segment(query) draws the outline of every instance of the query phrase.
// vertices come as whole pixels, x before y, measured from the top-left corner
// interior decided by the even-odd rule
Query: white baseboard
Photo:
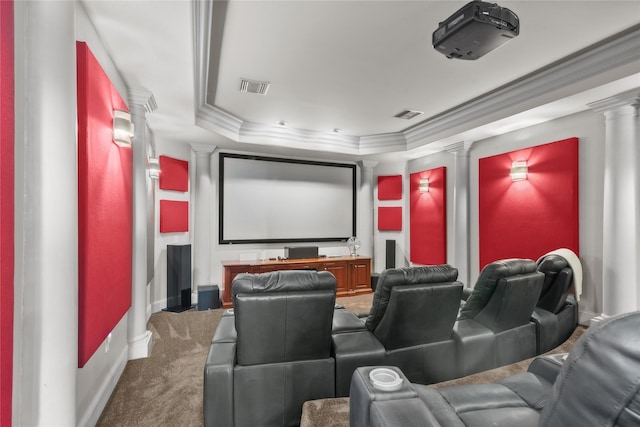
[[[97,425],[98,421],[110,398],[126,366],[128,349],[125,347],[119,356],[117,361],[104,379],[97,393],[85,413],[79,418],[78,426],[93,426]]]
[[[151,352],[151,348],[153,343],[153,335],[151,331],[147,330],[144,333],[136,337],[128,343],[128,359],[131,360],[145,358],[149,356]]]
[[[598,314],[593,312],[584,310],[585,311],[581,310],[579,312],[579,324],[587,327],[591,325],[594,318],[598,317]]]
[[[161,311],[165,308],[167,307],[167,302],[166,298],[155,302],[151,305],[151,309],[152,313],[156,313]]]

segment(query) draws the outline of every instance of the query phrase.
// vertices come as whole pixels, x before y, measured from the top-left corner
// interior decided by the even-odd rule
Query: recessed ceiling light
[[[337,134],[341,132],[343,130],[339,128],[334,128],[332,131],[332,132]]]
[[[287,126],[287,122],[285,121],[279,121],[275,123],[276,126],[281,127],[285,127]]]
[[[409,120],[417,116],[424,114],[424,113],[420,111],[410,110],[405,110],[395,115],[394,117]]]

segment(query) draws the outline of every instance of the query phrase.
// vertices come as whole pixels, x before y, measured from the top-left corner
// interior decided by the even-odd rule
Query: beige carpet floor
[[[149,358],[129,361],[97,424],[102,427],[109,426],[203,426],[202,390],[203,386],[203,369],[214,331],[223,312],[222,308],[208,311],[191,310],[181,313],[160,312],[152,315],[147,326],[153,333],[153,348]],[[312,427],[348,426],[348,399],[326,399],[309,402],[305,407],[301,426]],[[527,369],[528,360],[517,364],[454,381],[459,383],[472,382],[490,382]],[[337,302],[353,312],[367,312],[371,307],[372,293],[361,296],[338,298]],[[565,345],[569,349],[574,340],[573,336]]]

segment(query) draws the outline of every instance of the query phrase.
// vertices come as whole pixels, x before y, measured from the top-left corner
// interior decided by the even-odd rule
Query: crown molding
[[[636,42],[640,37],[640,25],[636,25],[622,33],[545,67],[518,80],[400,132],[386,134],[359,136],[332,135],[303,129],[279,128],[269,125],[246,122],[215,106],[206,103],[207,83],[213,0],[201,0],[194,3],[196,121],[197,125],[240,143],[255,143],[300,149],[331,151],[355,155],[378,154],[388,152],[427,152],[449,150],[446,146],[426,150],[427,145],[457,134],[579,92],[603,74],[615,71],[640,61],[640,45]]]
[[[566,59],[561,60],[543,69],[526,76],[514,83],[509,84],[440,115],[427,120],[405,131],[407,142],[407,148],[413,148],[421,144],[441,138],[442,134],[453,129],[459,132],[461,123],[468,130],[486,122],[503,118],[543,104],[550,101],[550,96],[555,92],[563,90],[566,97],[571,87],[576,88],[579,84],[599,75],[633,63],[640,60],[640,45],[637,41],[640,37],[640,26],[637,25],[624,34],[588,48]],[[578,92],[580,88],[573,91]]]

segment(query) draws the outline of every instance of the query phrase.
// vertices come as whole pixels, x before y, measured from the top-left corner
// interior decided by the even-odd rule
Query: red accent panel
[[[132,149],[119,146],[112,142],[113,109],[129,110],[85,42],[77,42],[78,102],[78,159],[79,247],[79,314],[78,322],[79,334],[78,363],[80,368],[85,364],[131,306],[132,262]]]
[[[568,139],[495,156],[479,159],[479,242],[480,268],[495,260],[516,257],[536,259],[549,251],[565,246],[579,255],[579,223],[578,138]],[[526,160],[528,167],[527,180],[513,182],[510,176],[511,162]]]
[[[378,207],[378,230],[383,231],[402,231],[402,207]]]
[[[189,206],[187,201],[180,201],[160,200],[160,233],[179,232],[187,232],[189,223]]]
[[[378,176],[378,200],[400,200],[402,197],[402,175],[395,175],[393,176]]]
[[[412,263],[428,265],[446,264],[447,254],[446,225],[446,167],[441,167],[434,169],[410,174],[410,259]],[[429,192],[419,193],[419,183],[422,178],[427,178],[429,182]]]
[[[188,191],[188,162],[183,160],[176,159],[165,156],[159,156],[160,173],[159,184],[159,188],[165,190],[171,190],[184,192]]]
[[[0,193],[0,426],[11,426],[12,416],[13,341],[14,287],[14,151],[15,147],[14,114],[14,27],[13,0],[0,2]]]

